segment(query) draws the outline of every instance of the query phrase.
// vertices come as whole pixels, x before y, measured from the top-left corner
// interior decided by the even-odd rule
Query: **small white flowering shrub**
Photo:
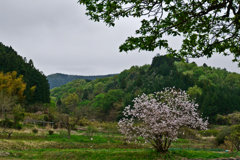
[[[180,127],[184,126],[192,128],[206,129],[208,124],[206,120],[205,123],[201,117],[200,119],[197,110],[198,105],[191,101],[185,91],[178,91],[174,88],[167,88],[162,92],[158,92],[154,94],[150,95],[143,94],[142,96],[139,96],[133,100],[134,103],[134,107],[127,106],[123,112],[125,117],[118,122],[119,131],[127,136],[131,141],[141,135],[146,141],[150,142],[157,151],[158,152],[167,151],[170,146],[171,142],[177,138],[177,133]],[[136,124],[136,120],[138,123]]]

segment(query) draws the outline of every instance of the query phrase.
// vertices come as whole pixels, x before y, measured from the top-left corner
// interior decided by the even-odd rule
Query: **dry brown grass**
[[[46,141],[34,141],[18,140],[9,140],[3,139],[1,140],[0,141],[0,150],[20,150],[37,149],[46,148],[50,148],[57,145],[59,144],[56,142],[50,141],[52,142]]]

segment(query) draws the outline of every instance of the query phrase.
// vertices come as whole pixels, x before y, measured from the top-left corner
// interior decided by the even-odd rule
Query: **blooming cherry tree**
[[[138,97],[133,100],[134,104],[131,110],[130,106],[125,107],[123,113],[125,117],[118,122],[119,131],[127,136],[131,140],[136,138],[141,135],[144,139],[152,144],[158,152],[167,151],[171,144],[173,140],[177,139],[177,134],[180,127],[185,126],[192,128],[207,129],[207,121],[202,121],[204,120],[198,116],[197,109],[198,105],[189,99],[188,95],[185,91],[177,90],[173,87],[174,88],[165,88],[163,92],[158,92],[154,94],[148,95],[144,94]]]

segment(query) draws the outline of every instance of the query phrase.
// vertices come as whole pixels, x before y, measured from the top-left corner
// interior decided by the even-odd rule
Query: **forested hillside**
[[[114,76],[116,74],[100,75],[90,76],[74,75],[70,75],[58,73],[54,74],[52,74],[47,76],[48,82],[49,80],[50,88],[51,89],[55,87],[60,87],[62,85],[67,84],[67,83],[72,81],[76,79],[86,79],[87,81],[94,80],[97,78],[101,78]]]
[[[151,65],[137,66],[133,66],[129,69],[123,71],[118,75],[112,77],[98,78],[90,82],[78,79],[68,83],[60,87],[57,87],[51,90],[51,95],[57,102],[57,104],[68,105],[70,101],[73,102],[79,106],[87,106],[93,110],[92,112],[96,119],[112,121],[119,119],[122,115],[122,110],[128,105],[132,105],[132,99],[143,93],[150,94],[161,90],[165,87],[174,87],[187,91],[190,95],[191,99],[194,99],[199,105],[199,112],[202,112],[204,117],[209,117],[211,123],[214,123],[217,114],[227,114],[240,110],[240,75],[236,73],[230,73],[224,69],[208,67],[205,63],[203,66],[198,66],[194,63],[188,63],[180,62],[180,60],[175,58],[168,58],[165,56],[158,55],[154,57]]]
[[[17,53],[12,47],[8,47],[4,45],[0,42],[0,72],[7,73],[8,71],[10,75],[10,72],[16,73],[15,77],[22,75],[22,79],[26,84],[26,88],[24,91],[25,100],[24,102],[26,105],[36,103],[49,103],[50,101],[50,97],[49,86],[47,78],[42,72],[35,68],[32,60],[30,59],[28,63],[26,59],[27,58],[23,58],[19,55]],[[34,89],[34,92],[29,89]]]

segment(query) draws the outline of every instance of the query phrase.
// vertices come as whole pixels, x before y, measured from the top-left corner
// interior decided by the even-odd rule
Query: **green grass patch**
[[[169,151],[177,151],[181,150],[196,151],[216,151],[221,152],[226,151],[224,149],[216,148],[205,149],[191,148],[183,148],[185,149],[181,148],[169,148]]]
[[[131,160],[144,159],[148,160],[159,159],[174,160],[178,158],[171,152],[163,154],[154,152],[154,151],[139,150],[125,149],[72,149],[60,149],[62,150],[54,149],[40,149],[38,150],[30,150],[21,152],[17,151],[10,151],[10,156],[8,157],[13,157],[21,159],[73,159],[77,159],[98,160],[108,159],[115,160]]]
[[[218,133],[218,130],[214,129],[210,129],[208,130],[202,131],[198,131],[198,133],[205,137],[208,137],[212,136],[216,137]]]
[[[29,159],[86,159],[90,160],[94,159],[98,160],[107,159],[116,160],[114,159],[121,160],[128,160],[141,159],[152,160],[156,159],[175,160],[183,158],[194,159],[196,158],[203,159],[226,158],[233,157],[237,156],[237,154],[220,153],[211,151],[200,151],[181,149],[171,149],[169,152],[165,153],[158,153],[152,150],[140,149],[33,149],[31,150],[23,151],[19,151],[13,150],[8,152],[9,154],[8,158]]]
[[[167,153],[156,153],[150,143],[145,143],[145,141],[142,137],[138,137],[136,143],[125,143],[126,137],[122,135],[106,132],[97,132],[90,135],[85,133],[87,131],[77,131],[79,134],[71,134],[70,139],[66,139],[66,130],[59,130],[51,135],[48,134],[48,130],[40,130],[39,134],[34,134],[31,132],[13,132],[11,139],[5,139],[0,140],[0,151],[8,153],[1,157],[8,159],[78,159],[105,159],[116,159],[120,160],[137,159],[167,159],[172,160],[184,158],[193,159],[205,159],[224,158],[236,156],[239,154],[231,154],[225,153],[223,149],[212,148],[210,138],[197,140],[189,139],[178,139],[172,143],[171,147]]]
[[[189,140],[179,138],[179,139],[176,140],[172,143],[190,143],[190,141]]]
[[[70,139],[60,137],[62,136],[58,134],[54,134],[52,135],[48,135],[46,138],[47,141],[65,142],[73,142],[90,143],[109,143],[107,142],[116,143],[122,143],[122,141],[118,141],[113,139],[109,139],[106,137],[96,135],[89,137],[91,136],[77,135],[72,135],[71,134]]]
[[[175,155],[182,156],[180,157],[185,157],[189,159],[199,158],[202,159],[209,159],[220,158],[224,158],[235,157],[236,155],[225,153],[224,152],[220,153],[211,151],[200,151],[202,150],[198,151],[194,150],[179,149],[175,150],[173,148],[171,152]]]

